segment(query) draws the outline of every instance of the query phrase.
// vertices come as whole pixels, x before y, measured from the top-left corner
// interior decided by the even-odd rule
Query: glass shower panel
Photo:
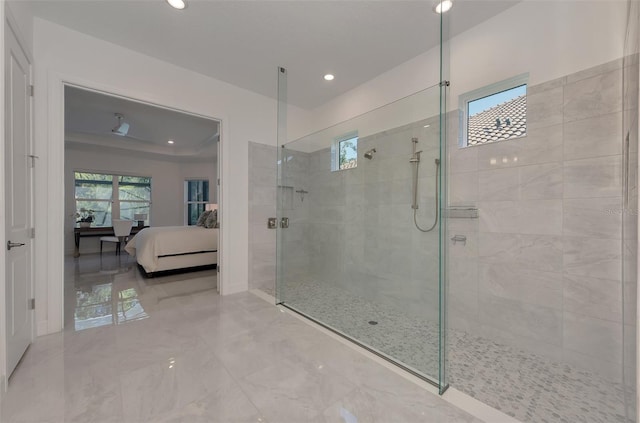
[[[441,387],[440,380],[441,333],[440,328],[440,237],[439,186],[443,181],[435,176],[442,172],[440,142],[440,85],[427,89],[349,120],[279,146],[278,214],[279,222],[278,301]]]
[[[628,421],[636,421],[637,412],[636,395],[637,342],[636,338],[637,304],[638,208],[638,90],[640,71],[638,63],[640,51],[640,7],[636,1],[629,1],[623,61],[623,96],[622,100],[623,112],[623,174],[622,247],[623,341],[623,350],[622,369],[626,417]]]

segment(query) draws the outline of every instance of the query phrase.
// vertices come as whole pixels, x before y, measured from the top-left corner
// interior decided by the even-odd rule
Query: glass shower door
[[[445,385],[440,365],[443,361],[444,341],[441,301],[443,275],[440,270],[441,191],[444,173],[441,146],[441,86],[437,85],[395,102],[291,142],[279,134],[278,181],[278,244],[277,293],[279,303],[306,316],[443,389]],[[286,99],[280,98],[279,128],[285,128]],[[285,94],[286,72],[279,72],[281,96]]]

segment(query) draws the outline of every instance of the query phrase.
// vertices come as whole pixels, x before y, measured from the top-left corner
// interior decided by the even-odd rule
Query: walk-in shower
[[[437,85],[336,125],[279,146],[279,186],[306,187],[309,193],[304,202],[290,201],[283,194],[278,202],[279,219],[288,219],[289,226],[278,233],[278,265],[277,296],[280,303],[320,323],[444,390],[446,386],[443,319],[440,305],[443,301],[441,253],[438,211],[442,193],[439,186],[442,156],[440,102],[447,87]],[[430,232],[415,231],[414,214],[419,209],[421,217],[430,221]],[[434,171],[417,173],[419,160],[436,164]],[[411,139],[421,140],[419,153]],[[281,85],[287,73],[281,73]]]
[[[459,49],[451,66],[457,69],[450,88],[445,81],[449,62],[446,44],[384,76],[383,81],[371,81],[322,110],[311,112],[308,120],[333,124],[301,137],[286,138],[287,121],[279,121],[278,193],[287,193],[288,186],[309,191],[304,202],[282,195],[278,200],[278,218],[289,220],[288,228],[278,228],[277,301],[445,390],[448,385],[523,422],[634,422],[635,414],[637,253],[638,83],[639,76],[638,3],[629,2],[626,50],[620,44],[625,9],[617,2],[517,2],[485,23],[463,32],[454,44]],[[362,98],[383,98],[393,79],[405,93],[413,88],[406,75],[419,79],[429,63],[439,70],[442,82],[402,98],[353,117],[338,115],[352,111]],[[521,52],[496,66],[473,55],[491,45],[501,45],[503,50]],[[505,98],[504,81],[526,77],[517,98]],[[286,97],[280,97],[280,116],[286,116]],[[591,26],[592,20],[603,20],[603,26]],[[280,73],[282,88],[287,74]]]

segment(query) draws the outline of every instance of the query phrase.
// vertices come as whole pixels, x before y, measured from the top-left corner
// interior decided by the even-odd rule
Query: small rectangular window
[[[462,126],[460,147],[465,147],[522,137],[526,135],[527,121],[526,117],[527,113],[526,99],[528,75],[521,75],[465,94],[460,97]]]
[[[350,169],[357,167],[358,149],[358,137],[357,133],[351,133],[335,139],[332,148],[332,171]]]

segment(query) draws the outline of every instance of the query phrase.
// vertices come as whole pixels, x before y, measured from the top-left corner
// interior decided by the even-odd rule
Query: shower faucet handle
[[[465,235],[455,235],[450,239],[452,240],[454,245],[458,242],[462,242],[466,247],[466,241],[467,239]]]

